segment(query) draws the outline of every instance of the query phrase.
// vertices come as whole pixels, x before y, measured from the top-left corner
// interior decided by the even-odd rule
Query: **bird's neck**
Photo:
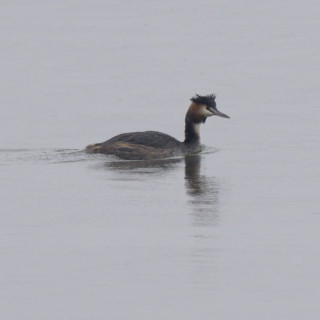
[[[186,118],[185,125],[185,138],[184,143],[187,144],[199,144],[200,142],[200,122],[198,123],[196,123]]]

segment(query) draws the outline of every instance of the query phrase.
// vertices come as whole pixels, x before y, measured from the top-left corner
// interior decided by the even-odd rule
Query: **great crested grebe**
[[[144,160],[165,158],[183,154],[188,154],[200,151],[200,142],[199,127],[201,123],[205,123],[206,118],[214,115],[226,118],[230,117],[217,110],[215,99],[217,97],[213,94],[205,96],[196,95],[190,99],[192,102],[185,116],[185,140],[181,142],[170,136],[164,133],[153,131],[138,132],[124,133],[116,136],[102,143],[88,145],[85,149],[89,152],[115,155],[123,159],[130,160]]]

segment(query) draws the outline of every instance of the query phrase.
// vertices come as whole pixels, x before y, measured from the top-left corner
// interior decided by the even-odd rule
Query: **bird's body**
[[[215,99],[215,95],[205,96],[197,96],[191,99],[192,103],[188,110],[185,120],[185,140],[181,142],[167,134],[155,131],[133,132],[120,134],[102,143],[98,143],[87,146],[86,150],[90,152],[108,154],[112,154],[127,160],[136,160],[157,159],[170,157],[183,154],[193,153],[200,150],[200,144],[199,125],[205,122],[206,118],[213,115],[217,115],[223,117],[230,118],[216,109]]]
[[[113,154],[121,158],[129,160],[133,160],[156,159],[170,157],[177,155],[182,152],[182,143],[169,135],[155,131],[146,131],[144,132],[138,132],[124,133],[116,136],[102,143],[93,144],[88,146],[87,149],[93,152],[108,154]]]

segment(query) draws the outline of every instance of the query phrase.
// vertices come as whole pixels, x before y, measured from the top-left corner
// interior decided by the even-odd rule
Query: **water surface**
[[[319,167],[319,49],[318,36],[320,7],[317,1],[270,1],[263,3],[251,1],[171,1],[130,3],[90,1],[67,1],[43,2],[33,0],[26,3],[4,2],[0,14],[0,23],[3,34],[1,57],[0,177],[1,181],[0,246],[0,319],[318,319],[320,250]],[[216,92],[218,108],[230,116],[230,120],[211,117],[201,129],[201,141],[207,148],[194,156],[153,161],[124,161],[102,155],[86,154],[83,150],[87,144],[103,141],[119,133],[131,131],[160,130],[182,140],[184,117],[191,95]]]

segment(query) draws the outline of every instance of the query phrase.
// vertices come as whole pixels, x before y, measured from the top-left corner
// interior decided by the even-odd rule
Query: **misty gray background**
[[[1,48],[0,53],[0,175],[1,181],[0,204],[0,313],[1,319],[292,319],[319,319],[320,258],[319,159],[319,55],[320,1],[166,1],[44,1],[23,1],[2,1],[0,8]],[[89,143],[104,141],[117,133],[140,130],[160,130],[183,140],[184,116],[194,93],[207,94],[216,92],[218,108],[232,119],[210,118],[201,129],[201,140],[206,147],[203,153],[189,159],[174,159],[150,163],[126,163],[106,156],[85,154],[82,149]]]

